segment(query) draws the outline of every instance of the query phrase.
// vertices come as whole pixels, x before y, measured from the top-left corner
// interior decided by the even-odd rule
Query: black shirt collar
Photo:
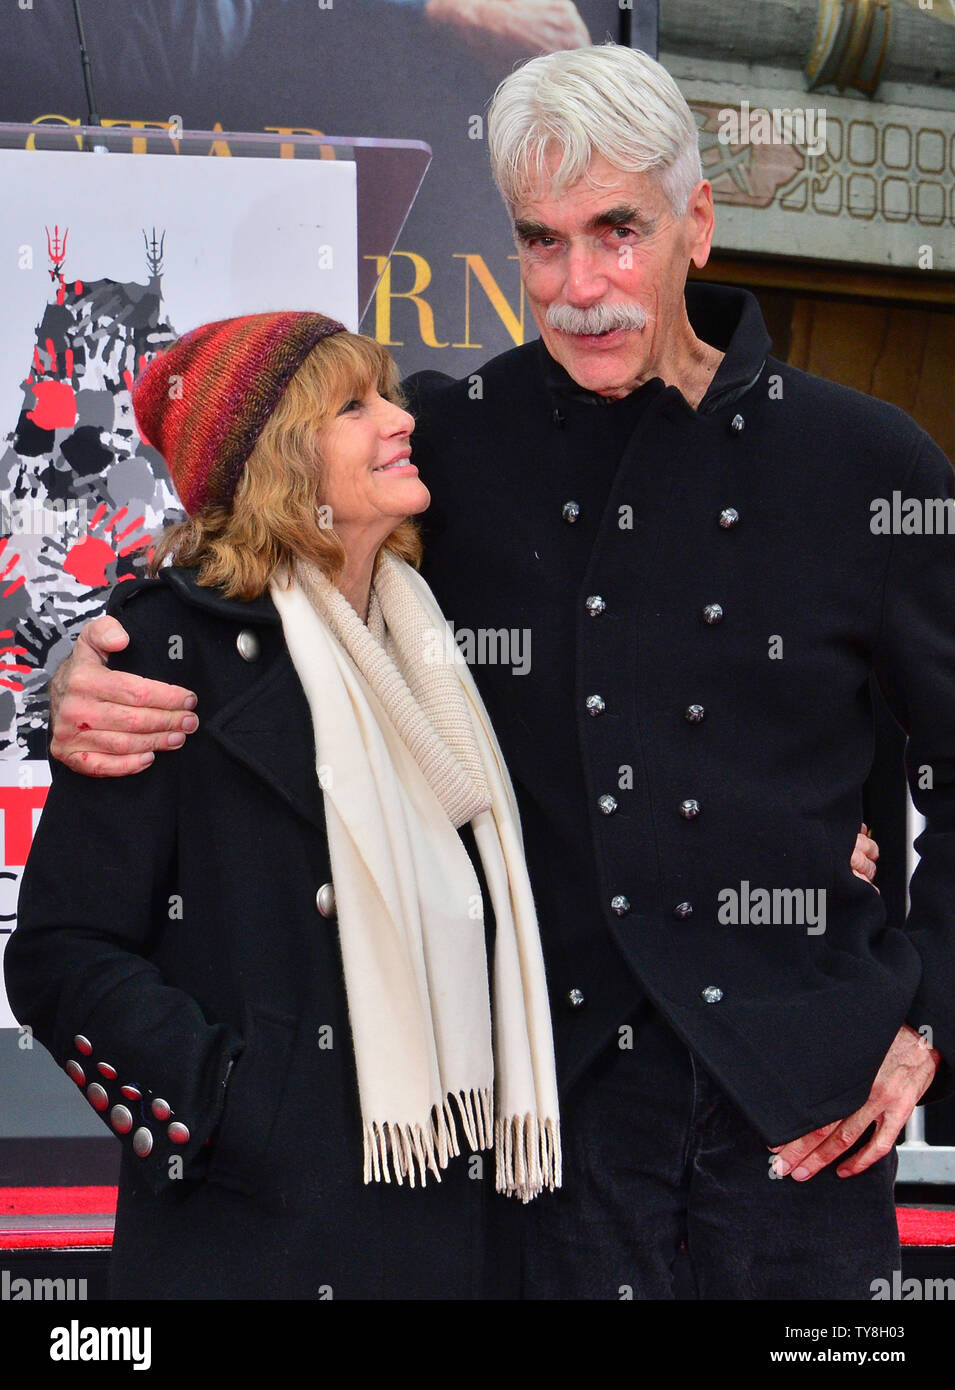
[[[730,403],[752,386],[760,374],[771,344],[757,300],[750,292],[733,286],[713,285],[690,280],[685,287],[685,300],[690,323],[697,336],[725,354],[698,409],[700,413],[705,413]],[[544,380],[549,390],[563,398],[584,403],[605,405],[614,403],[580,386],[547,351],[541,338],[537,340]],[[646,383],[625,399],[631,399],[651,383]]]

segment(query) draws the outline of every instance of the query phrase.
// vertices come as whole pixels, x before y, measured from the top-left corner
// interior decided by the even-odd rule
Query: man
[[[685,283],[689,266],[706,264],[715,220],[692,117],[669,74],[643,54],[610,46],[534,59],[502,83],[488,119],[492,166],[514,224],[524,286],[541,339],[503,354],[464,382],[422,372],[406,384],[418,417],[414,451],[431,490],[425,573],[468,651],[517,787],[547,960],[563,1095],[564,1190],[524,1216],[527,1297],[670,1298],[679,1244],[684,1243],[700,1298],[871,1297],[871,1284],[900,1263],[893,1201],[894,1141],[918,1100],[942,1095],[955,1045],[953,939],[955,676],[955,572],[945,536],[877,534],[873,498],[955,496],[950,465],[902,412],[774,362],[755,299],[741,291]],[[55,682],[61,701],[50,750],[76,770],[105,775],[135,770],[196,727],[184,694],[101,669],[105,654],[124,645],[115,623],[99,619]],[[849,866],[872,749],[871,670],[908,734],[911,790],[927,821],[906,930],[887,930],[880,897]]]

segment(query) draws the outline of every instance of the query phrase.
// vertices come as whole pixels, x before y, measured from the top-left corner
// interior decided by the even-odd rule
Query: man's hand
[[[879,856],[879,848],[877,844],[868,834],[868,827],[863,823],[857,837],[855,846],[850,859],[851,868],[856,875],[867,880],[879,891],[874,882],[876,871],[876,862]]]
[[[777,1156],[773,1162],[774,1171],[783,1176],[790,1173],[796,1181],[805,1181],[851,1147],[874,1121],[877,1128],[869,1142],[836,1170],[840,1178],[858,1174],[888,1153],[921,1098],[931,1083],[941,1059],[939,1052],[928,1046],[924,1038],[907,1024],[903,1024],[896,1036],[875,1079],[869,1098],[863,1107],[845,1119],[823,1127],[789,1143],[771,1149]]]
[[[129,635],[115,618],[103,615],[82,627],[73,654],[59,667],[50,685],[51,755],[79,773],[94,776],[121,776],[140,771],[154,761],[154,751],[179,747],[198,725],[198,718],[190,712],[196,704],[196,695],[185,688],[108,669],[108,656],[126,647]]]

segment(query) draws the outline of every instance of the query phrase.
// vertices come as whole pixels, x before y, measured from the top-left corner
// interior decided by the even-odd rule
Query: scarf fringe
[[[364,1182],[392,1182],[392,1171],[399,1187],[407,1176],[409,1187],[425,1186],[428,1171],[440,1182],[440,1169],[446,1169],[450,1156],[458,1156],[460,1151],[451,1099],[455,1102],[465,1136],[472,1152],[495,1148],[495,1190],[528,1203],[545,1189],[552,1191],[562,1183],[562,1161],[559,1125],[553,1118],[542,1122],[532,1114],[494,1119],[491,1087],[449,1093],[443,1104],[434,1106],[427,1132],[421,1125],[374,1121],[364,1126]]]
[[[419,1124],[372,1121],[364,1125],[364,1182],[392,1182],[392,1172],[399,1187],[407,1176],[411,1189],[416,1186],[416,1177],[424,1188],[428,1170],[441,1182],[440,1169],[447,1168],[450,1157],[460,1155],[460,1148],[451,1100],[456,1104],[463,1129],[472,1152],[492,1148],[493,1116],[493,1096],[491,1087],[449,1093],[442,1104],[434,1106],[427,1131]]]
[[[562,1179],[562,1162],[559,1125],[553,1118],[542,1122],[535,1115],[527,1114],[523,1116],[502,1117],[497,1119],[495,1126],[496,1190],[508,1196],[519,1197],[525,1204],[540,1194],[544,1187],[551,1191],[560,1186]]]

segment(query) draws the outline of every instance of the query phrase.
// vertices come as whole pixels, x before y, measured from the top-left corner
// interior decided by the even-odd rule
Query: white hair
[[[703,178],[697,127],[690,109],[669,72],[645,52],[610,43],[587,48],[561,51],[533,58],[508,76],[495,91],[488,113],[488,140],[493,178],[512,216],[516,205],[539,197],[546,180],[558,191],[571,186],[584,176],[595,153],[625,172],[654,172],[676,217],[684,215],[692,188]],[[549,181],[543,161],[553,147],[562,153]]]

